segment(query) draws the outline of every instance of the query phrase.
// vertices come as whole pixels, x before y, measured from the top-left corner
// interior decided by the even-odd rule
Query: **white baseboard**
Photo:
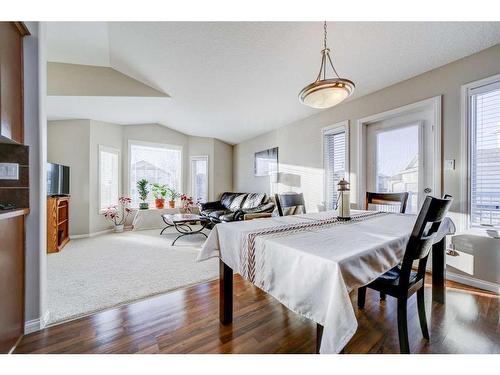
[[[88,234],[74,235],[70,235],[70,239],[76,239],[87,238],[96,236],[108,233],[113,232],[113,228],[109,228],[111,229],[101,230],[103,231],[93,232]],[[129,230],[127,229],[132,229],[132,226],[127,226],[123,229]]]
[[[113,231],[113,229],[106,229],[106,230],[95,232],[90,233],[88,234],[74,235],[70,235],[70,239],[76,239],[87,238],[96,236],[101,235],[107,233],[109,233]]]
[[[47,325],[49,317],[49,311],[46,311],[44,315],[42,317],[25,322],[24,331],[25,335],[38,331],[42,329]]]
[[[26,335],[40,330],[40,318],[36,318],[38,319],[35,319],[25,322],[24,330],[24,334]]]
[[[500,294],[500,285],[486,281],[478,279],[463,275],[455,274],[456,273],[447,272],[445,277],[449,280],[470,286],[481,289],[493,292],[493,293]]]

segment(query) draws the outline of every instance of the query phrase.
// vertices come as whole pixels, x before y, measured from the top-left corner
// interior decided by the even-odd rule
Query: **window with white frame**
[[[208,156],[191,156],[191,194],[193,198],[194,202],[199,202],[203,203],[208,201]]]
[[[334,209],[337,198],[337,185],[341,179],[347,177],[348,169],[348,124],[346,123],[339,124],[323,129],[323,158],[325,178],[325,203],[327,209]]]
[[[99,148],[99,195],[99,210],[102,211],[113,205],[117,205],[120,192],[120,150],[100,145]]]
[[[151,185],[155,183],[164,184],[180,193],[182,186],[182,147],[178,146],[134,141],[129,141],[129,189],[133,207],[138,205],[140,201],[137,189],[137,180],[146,179],[149,183],[149,190],[151,190]],[[152,203],[154,200],[153,195],[150,193],[146,202]]]
[[[469,153],[469,175],[470,179],[469,194],[469,202],[470,224],[474,226],[489,226],[500,227],[500,79],[497,81],[468,89]]]

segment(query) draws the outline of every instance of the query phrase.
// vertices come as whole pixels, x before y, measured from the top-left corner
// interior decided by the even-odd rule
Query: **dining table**
[[[355,333],[358,326],[354,309],[349,296],[350,292],[371,282],[400,263],[416,219],[416,215],[374,211],[352,210],[350,220],[339,219],[335,211],[328,211],[217,224],[211,231],[198,256],[198,262],[215,257],[220,259],[219,294],[219,319],[222,324],[231,324],[233,316],[233,273],[238,273],[245,279],[272,296],[292,311],[317,323],[319,335],[317,350],[321,354],[340,353]],[[445,236],[455,232],[455,226],[449,218],[444,218],[435,237],[432,252],[432,299],[439,303],[445,303]]]

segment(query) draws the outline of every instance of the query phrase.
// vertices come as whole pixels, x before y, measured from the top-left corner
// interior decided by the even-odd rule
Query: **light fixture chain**
[[[324,22],[324,49],[328,48],[327,47],[327,24],[325,20]]]

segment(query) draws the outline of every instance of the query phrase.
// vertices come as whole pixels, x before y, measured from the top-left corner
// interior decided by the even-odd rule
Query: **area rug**
[[[150,230],[103,234],[95,237],[71,240],[60,253],[49,254],[47,261],[49,323],[52,324],[72,319],[98,311],[216,278],[218,274],[218,264],[216,259],[198,263],[196,259],[206,237],[199,235],[187,236],[178,240],[175,246],[170,246],[177,233],[172,232],[159,236],[159,230]]]

